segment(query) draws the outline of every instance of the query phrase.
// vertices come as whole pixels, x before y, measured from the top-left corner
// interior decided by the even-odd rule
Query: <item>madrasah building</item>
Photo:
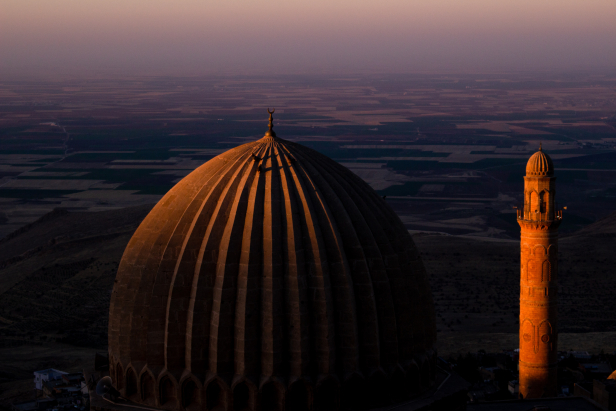
[[[105,410],[302,411],[376,409],[400,404],[398,410],[465,409],[468,383],[437,365],[435,311],[426,271],[414,242],[398,216],[366,182],[338,163],[307,147],[276,137],[270,112],[269,130],[262,139],[229,150],[202,165],[174,186],[149,213],[131,239],[121,259],[111,299],[109,322],[109,376],[120,397],[114,398],[91,391],[91,409]],[[555,181],[552,160],[541,150],[530,158],[525,179],[525,207],[517,213],[521,228],[520,393],[528,399],[555,395],[557,324],[556,316],[557,230],[562,214],[555,210]]]

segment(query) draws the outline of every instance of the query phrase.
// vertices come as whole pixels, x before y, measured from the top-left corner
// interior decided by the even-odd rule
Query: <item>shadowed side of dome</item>
[[[148,215],[127,246],[119,268],[111,301],[109,327],[109,353],[114,374],[137,376],[136,380],[153,380],[155,403],[170,409],[179,409],[184,386],[189,383],[197,405],[209,409],[216,390],[225,409],[241,384],[242,398],[253,403],[247,409],[256,409],[261,395],[274,395],[278,401],[293,401],[293,395],[307,396],[310,403],[347,401],[346,396],[378,394],[373,381],[401,380],[400,387],[419,376],[424,388],[430,385],[434,372],[435,315],[429,285],[418,251],[403,224],[390,207],[361,178],[320,153],[270,134],[258,141],[237,147],[205,163],[170,190]],[[138,398],[147,403],[146,388],[140,388]],[[177,394],[161,397],[163,386]]]
[[[532,155],[529,160],[527,164],[526,171],[526,175],[531,177],[536,176],[552,176],[554,173],[554,168],[553,163],[551,159],[547,154],[543,152],[541,145],[539,151]]]

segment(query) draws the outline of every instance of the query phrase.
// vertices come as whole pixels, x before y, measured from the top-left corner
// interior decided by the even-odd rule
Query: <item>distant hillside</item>
[[[575,236],[593,236],[602,238],[609,237],[616,237],[616,210],[606,217],[586,226],[573,234]],[[566,219],[566,213],[564,217]]]
[[[117,268],[125,247],[135,230],[152,207],[152,205],[92,213],[55,210],[6,237],[0,241],[0,346],[15,345],[26,343],[40,344],[49,341],[63,341],[69,344],[91,346],[106,346],[107,315],[110,295]]]
[[[109,299],[119,262],[125,247],[136,228],[152,207],[140,206],[131,208],[93,213],[56,210],[0,241],[0,345],[44,344],[57,341],[79,346],[106,347]],[[518,326],[519,282],[519,242],[420,233],[414,237],[428,271],[437,311],[437,324],[442,340],[459,333],[473,334],[500,333],[516,334]],[[616,262],[616,212],[604,219],[585,228],[576,234],[563,238],[560,243],[559,280],[560,287],[559,324],[561,332],[616,332],[616,308],[613,297],[616,293],[616,276],[610,275]]]
[[[517,334],[519,325],[520,241],[495,240],[447,235],[420,234],[413,237],[420,251],[429,276],[437,314],[438,339],[442,342],[450,338],[452,343],[460,345],[462,340],[469,339],[476,346],[494,338],[486,338],[486,334]],[[606,222],[601,233],[589,230],[561,239],[559,243],[559,321],[560,333],[610,332],[616,336],[616,277],[613,273],[616,262],[616,236],[609,234],[609,227]],[[614,343],[602,348],[611,351]]]

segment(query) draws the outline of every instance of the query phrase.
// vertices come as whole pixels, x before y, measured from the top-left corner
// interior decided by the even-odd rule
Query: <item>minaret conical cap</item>
[[[527,164],[526,171],[526,175],[530,177],[553,176],[554,172],[554,168],[552,160],[542,149],[542,145],[540,143],[539,151],[532,155],[529,160]]]

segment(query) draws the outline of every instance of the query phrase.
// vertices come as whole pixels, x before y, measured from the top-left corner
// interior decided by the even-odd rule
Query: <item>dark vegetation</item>
[[[150,205],[125,209],[93,213],[57,210],[0,241],[0,345],[7,346],[56,342],[98,348],[105,348],[109,299],[116,271],[124,249],[133,232],[149,210]],[[492,241],[443,235],[419,234],[414,236],[429,274],[437,315],[437,326],[440,333],[518,333],[519,269],[519,244],[515,241]],[[607,218],[588,227],[576,234],[561,239],[559,262],[559,326],[562,333],[616,332],[616,311],[613,296],[616,292],[616,278],[612,274],[613,251],[616,244],[616,212]]]

